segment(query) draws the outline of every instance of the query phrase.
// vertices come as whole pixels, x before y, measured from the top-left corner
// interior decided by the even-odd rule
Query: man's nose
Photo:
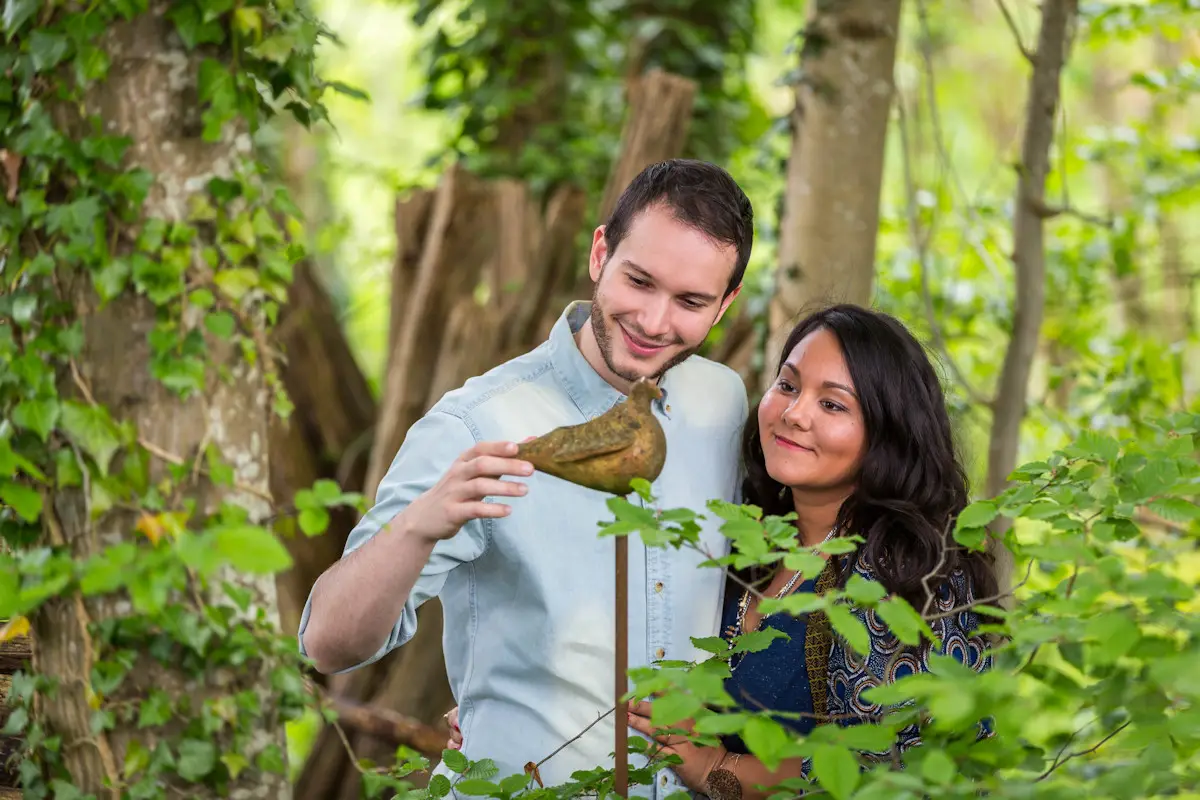
[[[670,315],[667,301],[655,301],[644,312],[639,321],[643,334],[656,340],[666,338],[670,332]]]

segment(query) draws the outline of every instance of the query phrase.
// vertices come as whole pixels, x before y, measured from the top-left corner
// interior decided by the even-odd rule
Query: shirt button
[[[660,784],[665,787],[668,783],[668,778],[665,774],[661,774],[660,779]]]
[[[661,659],[665,656],[665,649],[660,647],[655,652],[656,658]]]
[[[664,588],[663,582],[659,581],[655,583],[654,588],[656,593],[661,593]]]

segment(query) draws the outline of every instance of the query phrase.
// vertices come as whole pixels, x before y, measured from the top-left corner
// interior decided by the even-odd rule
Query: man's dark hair
[[[707,162],[685,159],[673,159],[651,165],[638,174],[619,197],[605,227],[605,240],[610,258],[628,232],[634,218],[647,208],[661,203],[671,210],[676,219],[716,241],[736,248],[737,258],[733,272],[725,292],[726,297],[742,282],[753,244],[753,209],[750,201],[740,187],[723,168]]]

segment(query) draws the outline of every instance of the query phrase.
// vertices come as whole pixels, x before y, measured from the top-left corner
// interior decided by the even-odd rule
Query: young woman
[[[797,537],[807,547],[840,535],[858,535],[865,540],[854,555],[828,559],[819,575],[802,575],[782,567],[736,573],[729,582],[721,634],[728,639],[768,626],[788,634],[760,652],[733,656],[725,690],[746,709],[787,712],[776,720],[803,735],[825,720],[849,725],[876,717],[885,710],[862,698],[864,690],[928,668],[932,644],[906,648],[871,610],[854,610],[870,634],[869,652],[857,655],[836,635],[821,611],[798,618],[780,612],[764,619],[758,610],[760,597],[783,597],[793,592],[822,592],[845,583],[853,574],[879,583],[887,594],[904,598],[919,612],[939,617],[930,624],[940,643],[937,650],[980,672],[991,665],[977,615],[968,609],[977,599],[995,595],[996,583],[988,556],[958,547],[951,536],[956,516],[968,502],[967,480],[956,451],[940,382],[924,350],[902,324],[886,314],[843,304],[812,314],[794,328],[779,357],[774,383],[751,413],[744,430],[745,501],[775,516],[794,512]],[[739,737],[726,737],[721,748],[698,747],[681,736],[656,736],[665,751],[682,757],[675,771],[689,788],[718,800],[756,800],[766,795],[755,788],[808,774],[808,759],[785,762],[773,773],[749,754]],[[631,728],[654,738],[649,702],[631,704],[627,717]],[[899,732],[896,747],[901,750],[919,743],[919,731],[913,725]]]

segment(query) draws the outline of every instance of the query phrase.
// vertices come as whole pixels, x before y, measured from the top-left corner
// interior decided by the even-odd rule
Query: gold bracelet
[[[706,780],[706,788],[708,797],[712,800],[742,800],[742,788],[740,780],[731,769],[721,768],[725,758],[723,756],[716,769],[711,770]],[[735,767],[742,754],[738,753],[734,757],[731,767]]]

